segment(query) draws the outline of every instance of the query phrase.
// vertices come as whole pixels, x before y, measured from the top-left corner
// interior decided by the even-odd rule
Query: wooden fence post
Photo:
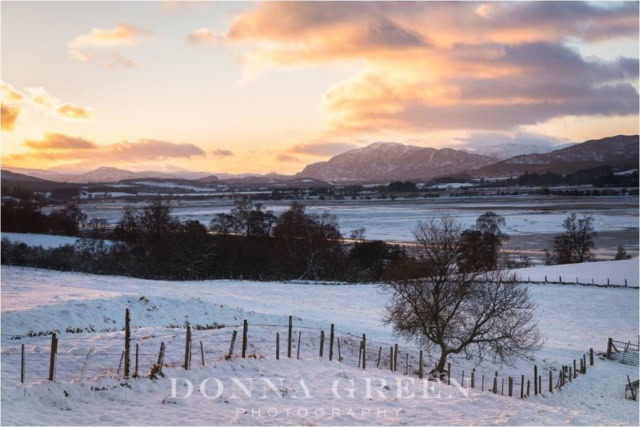
[[[542,396],[543,393],[542,392],[542,378],[541,374],[538,378],[538,388],[539,392]]]
[[[586,358],[586,354],[583,354],[583,374],[586,374],[587,368]]]
[[[538,384],[537,377],[538,379],[537,369],[537,365],[534,365],[534,377],[533,375],[534,381],[534,395],[537,395],[538,393],[538,389],[537,382]]]
[[[482,376],[481,391],[484,391],[484,373]]]
[[[593,366],[594,364],[594,355],[593,348],[590,348],[590,365]]]
[[[237,332],[235,329],[232,334],[232,337],[228,354],[227,359],[231,359],[233,355],[235,343],[237,336]]]
[[[124,348],[125,352],[124,369],[124,377],[129,379],[130,367],[129,365],[130,361],[130,315],[128,307],[125,311],[125,344]]]
[[[54,381],[55,377],[55,368],[57,349],[57,338],[56,333],[52,333],[51,346],[50,362],[49,373],[49,381]]]
[[[136,343],[135,362],[135,366],[133,378],[137,378],[138,376],[139,357],[139,345],[140,344]]]
[[[203,342],[201,341],[200,340],[201,357],[202,368],[203,367],[205,367],[205,358],[204,353]]]
[[[331,324],[330,329],[330,334],[329,353],[329,360],[332,361],[333,357],[334,329],[334,324]]]
[[[391,346],[390,349],[390,370],[393,371],[393,367],[394,351],[393,346]]]
[[[161,342],[158,358],[157,363],[158,369],[158,373],[162,375],[162,369],[164,361],[165,346],[164,342]]]
[[[471,388],[474,388],[475,386],[475,368],[472,368],[471,377]]]
[[[380,345],[379,350],[377,361],[376,368],[379,368],[381,356],[381,352],[382,348]]]
[[[549,393],[553,393],[552,388],[552,384],[553,380],[552,376],[552,372],[553,371],[549,370]]]
[[[573,368],[569,367],[569,382],[572,382],[572,369]]]
[[[363,355],[362,362],[362,369],[365,370],[366,368],[366,334],[363,334],[362,337],[362,357]]]
[[[301,340],[301,331],[299,331],[299,334],[297,348],[297,360],[301,359],[300,358],[300,354]]]
[[[524,397],[524,375],[522,375],[521,378],[521,394],[520,398],[523,399]]]
[[[511,376],[509,376],[508,379],[508,396],[511,397],[512,397],[513,387],[513,380]]]
[[[409,354],[407,353],[404,355],[406,356],[405,367],[405,375],[408,375],[409,369]]]
[[[527,380],[527,394],[526,392],[527,398],[530,396],[530,380]]]
[[[504,396],[504,378],[502,378],[501,385],[501,395]]]
[[[276,360],[279,360],[280,348],[280,337],[278,331],[276,334]]]
[[[577,376],[576,361],[577,360],[573,359],[573,371],[574,379],[578,377]]]
[[[338,336],[337,340],[338,348],[338,361],[341,362],[342,362],[341,351],[340,340]]]
[[[423,350],[420,350],[419,359],[419,378],[422,379],[423,379]]]
[[[325,341],[324,330],[321,330],[320,339],[319,357],[321,358],[323,357],[324,341]]]
[[[242,358],[246,358],[247,344],[248,325],[248,321],[244,319],[243,323],[243,327],[242,348]]]
[[[185,356],[184,367],[185,371],[190,369],[191,347],[191,327],[189,323],[187,323],[186,335],[185,346]]]
[[[447,385],[450,385],[451,377],[451,363],[448,363],[447,370]]]
[[[393,370],[394,372],[397,371],[397,366],[398,348],[398,344],[395,344],[394,353]]]
[[[497,394],[497,385],[498,373],[497,370],[494,377],[493,386],[493,390],[492,390],[494,394]]]
[[[24,344],[21,344],[21,380],[20,380],[23,385],[25,381],[25,348]]]
[[[358,362],[358,368],[360,368],[361,367],[362,353],[363,350],[362,341],[360,341],[359,349]]]
[[[292,317],[291,314],[288,318],[288,344],[287,357],[291,359],[292,341]]]

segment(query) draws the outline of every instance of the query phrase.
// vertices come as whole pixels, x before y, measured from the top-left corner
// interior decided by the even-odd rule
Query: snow
[[[604,285],[608,284],[624,286],[626,280],[628,286],[639,286],[639,258],[633,258],[628,260],[592,262],[577,264],[569,264],[550,266],[539,266],[514,270],[517,274],[520,280],[530,280],[536,282],[543,282],[546,275],[548,282],[559,282],[561,278],[563,282],[572,283],[578,282],[585,284],[591,283]]]
[[[445,189],[450,188],[454,189],[461,188],[472,187],[477,184],[466,182],[453,182],[449,183],[445,183],[430,185],[429,188],[436,188]]]
[[[54,235],[27,233],[22,233],[2,232],[1,235],[2,239],[7,239],[12,242],[17,243],[24,243],[29,246],[41,246],[44,248],[53,248],[68,245],[74,245],[81,238],[75,237]]]
[[[473,226],[478,216],[490,209],[506,218],[505,231],[511,235],[562,233],[562,222],[570,212],[594,216],[594,227],[597,232],[638,229],[638,197],[562,198],[535,198],[531,196],[510,196],[505,198],[485,199],[440,198],[427,200],[395,201],[387,200],[324,202],[305,201],[308,212],[319,214],[326,212],[336,215],[340,228],[345,236],[364,225],[367,239],[407,242],[415,240],[412,233],[419,221],[448,214],[465,227]],[[216,214],[229,212],[233,206],[230,200],[178,201],[171,212],[182,220],[197,220],[207,225]],[[90,217],[106,218],[111,224],[119,221],[122,215],[122,204],[87,203],[82,205],[82,209]],[[264,207],[278,214],[288,209],[290,202],[265,201]]]
[[[637,404],[623,399],[626,374],[636,378],[638,368],[596,358],[596,365],[562,391],[522,400],[474,390],[466,397],[458,388],[436,387],[447,398],[422,397],[423,384],[412,375],[404,376],[404,353],[410,354],[410,364],[416,367],[416,345],[394,338],[391,329],[380,322],[387,298],[381,287],[374,285],[232,281],[156,281],[2,266],[2,424],[324,424],[339,425],[366,424],[536,424],[609,424],[638,425]],[[543,374],[545,391],[549,368],[557,377],[558,367],[581,357],[588,349],[605,350],[607,338],[636,341],[638,334],[638,289],[531,284],[527,287],[537,305],[536,320],[546,342],[533,360],[524,360],[511,367],[471,362],[457,356],[451,359],[454,379],[476,367],[478,385],[482,374],[490,379],[497,370],[501,377],[529,374],[534,362]],[[162,340],[167,348],[165,376],[158,380],[143,379],[124,381],[116,377],[122,346],[125,307],[130,309],[135,343],[140,347],[140,371],[148,374]],[[638,271],[636,260],[522,269],[520,275],[542,272],[555,275],[560,267],[570,276],[585,269],[613,277],[618,271]],[[283,398],[268,390],[267,398],[231,397],[234,377],[246,383],[250,379],[272,378],[283,392]],[[328,332],[329,323],[335,323],[344,363],[330,362],[318,358],[318,339],[320,328]],[[243,318],[249,321],[249,352],[258,358],[226,360],[232,329],[239,330]],[[59,330],[57,382],[45,381],[50,337],[36,336],[51,330]],[[297,333],[302,331],[301,360],[286,360],[287,315],[294,315],[294,351],[298,350]],[[194,349],[191,372],[178,367],[184,362],[184,323],[188,320],[193,326]],[[226,389],[221,398],[208,400],[200,394],[199,382],[208,377],[219,379]],[[362,333],[367,334],[367,371],[357,369],[358,340]],[[365,397],[367,377],[376,384],[383,379],[389,384],[384,396]],[[388,347],[397,341],[400,346],[399,372],[388,372]],[[24,343],[27,351],[27,382],[19,386],[19,345]],[[178,379],[177,397],[171,397],[171,377],[186,378],[194,383],[193,395],[183,400],[186,382]],[[292,398],[301,378],[308,387],[312,399]],[[418,398],[397,398],[397,392],[404,384],[418,392]],[[281,361],[274,360],[276,331],[281,336]],[[375,369],[378,345],[383,347],[382,369]],[[354,381],[355,398],[345,398],[350,379]],[[80,381],[81,369],[91,348],[95,350]],[[206,367],[201,368],[199,341],[203,342]],[[331,392],[334,380],[339,380],[340,399]],[[436,353],[425,353],[426,365],[432,366]],[[217,390],[210,380],[210,395]],[[33,336],[14,339],[30,332]],[[281,387],[277,378],[285,379]]]
[[[0,235],[2,239],[7,239],[11,242],[18,243],[24,243],[29,246],[41,246],[46,249],[54,248],[66,245],[76,245],[74,244],[82,238],[78,237],[30,233],[24,233],[2,232]],[[108,245],[112,243],[110,240],[104,240],[105,244]]]

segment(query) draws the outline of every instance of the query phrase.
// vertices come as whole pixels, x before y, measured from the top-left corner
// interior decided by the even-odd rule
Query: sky
[[[296,173],[306,165],[376,141],[391,141],[423,146],[472,149],[503,142],[556,145],[615,135],[639,133],[638,89],[639,2],[190,2],[1,2],[1,23],[2,165],[81,172],[101,166],[166,171],[185,169],[215,173]]]

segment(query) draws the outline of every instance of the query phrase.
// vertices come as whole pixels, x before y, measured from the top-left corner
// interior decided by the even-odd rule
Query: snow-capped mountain
[[[126,179],[147,178],[176,178],[173,174],[149,171],[147,172],[136,172],[110,167],[101,167],[92,171],[78,175],[66,181],[68,182],[77,183],[115,182]]]
[[[472,150],[466,150],[475,154],[479,154],[495,158],[499,160],[505,160],[517,156],[531,154],[542,154],[552,152],[552,151],[567,147],[574,144],[565,144],[561,146],[556,146],[539,144],[521,143],[513,142],[511,143],[506,143],[486,146],[475,148]]]
[[[333,157],[329,160],[308,165],[295,176],[331,181],[373,181],[419,179],[426,179],[438,176],[453,174],[483,166],[495,162],[495,158],[448,148],[438,149],[414,146],[397,143],[378,142],[368,146],[348,151]]]
[[[597,140],[591,140],[542,154],[532,154],[516,156],[500,162],[480,168],[476,173],[480,176],[511,176],[518,175],[528,172],[544,172],[548,171],[560,173],[566,173],[598,166],[608,165],[614,167],[634,166],[637,168],[639,152],[639,135],[619,135]]]

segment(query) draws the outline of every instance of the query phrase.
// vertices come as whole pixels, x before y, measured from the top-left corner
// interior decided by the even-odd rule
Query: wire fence
[[[594,350],[565,366],[534,365],[527,374],[499,372],[488,366],[472,365],[462,357],[452,357],[443,372],[436,371],[437,355],[386,342],[367,339],[366,335],[358,335],[332,327],[327,329],[295,325],[291,316],[289,324],[254,324],[230,325],[212,328],[197,325],[180,328],[130,328],[129,363],[125,362],[125,350],[126,330],[96,334],[89,333],[76,336],[24,337],[4,343],[2,347],[2,376],[4,384],[21,382],[28,384],[50,380],[76,382],[90,381],[102,378],[149,377],[155,375],[165,367],[195,369],[205,366],[214,366],[231,358],[282,359],[288,358],[304,360],[327,359],[362,369],[386,370],[395,374],[442,381],[447,383],[508,396],[525,398],[533,394],[546,396],[559,390],[588,372],[588,368],[594,364]]]

